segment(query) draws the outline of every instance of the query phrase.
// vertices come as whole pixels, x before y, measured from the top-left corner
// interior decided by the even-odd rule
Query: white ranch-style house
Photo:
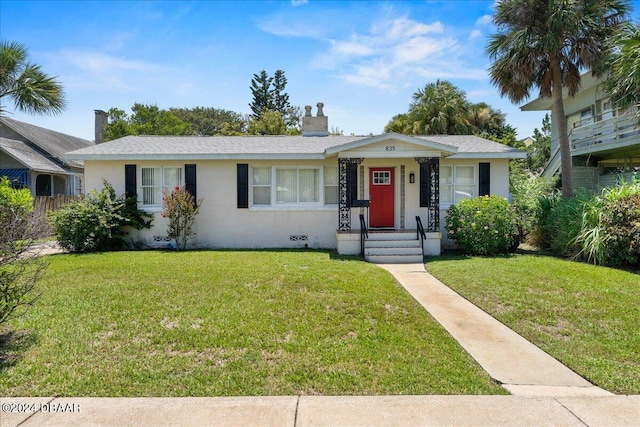
[[[329,136],[327,119],[319,102],[318,114],[314,117],[309,106],[303,121],[303,136],[238,136],[228,137],[168,136],[130,136],[67,153],[67,158],[84,161],[86,189],[101,189],[105,178],[119,194],[137,195],[139,208],[154,214],[153,229],[134,232],[131,238],[151,246],[166,245],[167,220],[162,217],[162,193],[181,185],[204,201],[196,221],[196,236],[192,243],[194,247],[225,248],[334,248],[340,254],[365,254],[368,259],[383,262],[422,260],[422,255],[439,255],[442,245],[451,244],[444,236],[444,218],[447,208],[461,199],[491,194],[509,197],[509,159],[526,157],[522,151],[475,136],[409,136],[391,133],[374,136]],[[418,217],[425,233],[419,233]]]

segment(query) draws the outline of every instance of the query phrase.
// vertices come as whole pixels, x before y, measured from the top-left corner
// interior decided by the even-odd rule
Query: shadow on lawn
[[[0,329],[0,374],[5,370],[15,365],[24,355],[31,346],[36,343],[36,335],[34,331],[24,330],[13,331]]]

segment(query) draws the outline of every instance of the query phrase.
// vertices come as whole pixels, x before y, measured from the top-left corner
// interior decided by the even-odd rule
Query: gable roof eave
[[[332,147],[326,149],[324,153],[328,156],[336,154],[344,151],[351,150],[365,146],[385,141],[395,140],[424,147],[432,151],[440,151],[447,156],[458,152],[457,148],[452,146],[439,143],[428,139],[428,137],[418,137],[405,135],[393,132],[391,132],[365,138],[355,141],[350,142],[345,144]]]

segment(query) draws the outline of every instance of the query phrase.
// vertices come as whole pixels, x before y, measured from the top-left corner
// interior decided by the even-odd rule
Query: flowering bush
[[[450,207],[447,212],[447,220],[446,227],[449,237],[457,242],[466,253],[484,255],[503,253],[514,250],[518,244],[517,230],[515,222],[515,215],[507,200],[497,196],[484,196],[471,199],[465,199]]]
[[[188,240],[197,234],[193,230],[193,225],[203,200],[204,199],[200,199],[196,202],[192,194],[187,191],[184,187],[176,186],[171,193],[163,192],[163,207],[164,211],[162,216],[169,219],[168,231],[167,233],[170,238],[174,239],[178,250],[182,250],[186,249]]]

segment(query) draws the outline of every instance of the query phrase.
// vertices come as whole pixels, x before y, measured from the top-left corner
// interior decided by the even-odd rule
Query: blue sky
[[[200,106],[222,108],[245,114],[251,101],[250,82],[254,74],[264,69],[271,75],[278,69],[284,70],[291,104],[302,107],[323,101],[330,128],[337,128],[347,134],[379,134],[393,115],[406,112],[414,92],[437,79],[449,80],[464,91],[472,102],[483,101],[507,114],[507,122],[517,128],[519,139],[531,135],[534,128],[540,127],[543,113],[521,112],[490,84],[487,72],[489,61],[484,52],[488,36],[496,30],[491,23],[493,0],[405,1],[180,1],[30,1],[0,0],[0,38],[22,43],[29,49],[30,60],[41,65],[46,73],[57,76],[65,88],[69,108],[62,114],[54,117],[30,116],[15,112],[10,117],[93,141],[94,109],[120,108],[128,112],[135,102],[154,104],[162,108]],[[634,18],[638,18],[639,1],[634,1]]]

